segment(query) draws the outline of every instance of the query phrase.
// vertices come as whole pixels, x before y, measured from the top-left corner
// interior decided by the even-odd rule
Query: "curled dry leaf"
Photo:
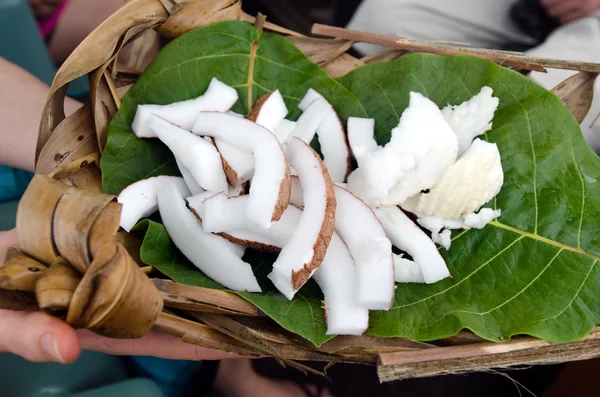
[[[559,97],[575,117],[578,123],[582,123],[589,112],[593,101],[595,81],[599,73],[585,72],[579,72],[565,81],[556,86],[552,91]]]
[[[35,286],[36,298],[40,309],[56,313],[65,312],[68,308],[74,293],[82,278],[64,259],[59,257],[40,277]]]
[[[90,164],[96,162],[99,158],[99,154],[96,152],[61,165],[53,170],[48,176],[54,179],[59,180],[67,177],[75,173],[84,168]]]
[[[357,68],[364,65],[364,64],[361,60],[356,58],[349,54],[345,53],[332,60],[326,63],[322,66],[325,72],[330,76],[334,78],[337,78],[345,75]]]
[[[64,184],[42,175],[36,174],[33,178],[19,203],[16,220],[19,245],[22,252],[38,260],[43,263],[50,264],[56,260],[58,253],[55,248],[53,236],[53,218],[55,209],[64,193],[70,188]]]
[[[131,258],[121,245],[113,246],[108,245],[103,248],[94,259],[75,291],[69,306],[66,321],[76,328],[87,328],[101,335],[114,338],[138,338],[144,336],[153,326],[163,307],[163,302],[158,291],[149,279]]]
[[[40,154],[36,166],[36,172],[40,174],[48,174],[58,167],[67,162],[99,152],[98,146],[95,135],[93,115],[91,104],[86,104],[62,121],[56,128],[55,132],[48,140]]]
[[[63,64],[57,73],[54,80],[42,115],[36,150],[36,165],[42,151],[57,126],[64,118],[64,101],[66,93],[66,85],[77,78],[82,76],[101,66],[113,56],[121,38],[131,28],[147,22],[158,23],[167,18],[167,12],[161,3],[156,0],[132,0],[127,2],[89,35],[84,39]]]
[[[62,195],[54,210],[52,229],[54,243],[60,255],[64,258],[80,272],[84,273],[90,265],[91,255],[89,244],[89,235],[94,224],[105,208],[115,197],[110,195],[99,194],[79,189],[71,188]]]
[[[193,0],[178,3],[169,10],[170,15],[158,30],[161,34],[169,38],[175,38],[185,33],[194,28],[201,26],[205,26],[211,23],[227,20],[238,20],[241,13],[241,0]]]
[[[46,265],[22,253],[16,249],[12,249],[7,253],[7,257],[2,267],[0,267],[0,289],[27,291],[31,292],[35,291],[35,287],[36,283],[46,269]]]
[[[103,247],[108,244],[112,245],[116,245],[116,236],[119,229],[122,205],[116,202],[110,202],[103,210],[94,222],[89,234],[88,242],[90,253],[92,258],[96,256]]]
[[[99,166],[95,163],[91,163],[84,167],[62,179],[61,182],[73,187],[97,193],[102,193],[102,175]]]

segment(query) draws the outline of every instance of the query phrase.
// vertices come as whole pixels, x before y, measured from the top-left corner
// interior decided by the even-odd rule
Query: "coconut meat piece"
[[[242,150],[253,153],[255,162],[255,171],[250,190],[250,197],[247,209],[248,217],[253,223],[264,229],[268,229],[274,221],[278,220],[289,203],[289,166],[284,153],[275,135],[263,127],[249,120],[217,112],[204,112],[199,115],[192,131],[199,135],[205,135],[224,140]]]
[[[191,194],[194,195],[202,193],[205,191],[196,181],[193,176],[189,170],[179,159],[175,158],[178,168]]]
[[[504,176],[499,152],[496,144],[489,143],[476,138],[473,143],[459,160],[445,171],[438,184],[427,193],[421,194],[416,210],[422,214],[443,218],[458,219],[476,211],[499,193],[504,181]]]
[[[375,209],[376,215],[381,222],[392,244],[410,255],[417,264],[421,267],[424,279],[427,284],[431,284],[446,278],[450,277],[450,273],[444,260],[440,254],[432,240],[396,206],[383,206]]]
[[[280,124],[276,127],[275,132],[275,134],[280,143],[285,143],[288,139],[291,133],[294,129],[296,125],[296,122],[285,119],[283,119]]]
[[[362,157],[373,152],[377,151],[379,147],[374,137],[374,128],[375,120],[368,118],[349,117],[347,121],[348,139],[350,148],[360,167]]]
[[[213,78],[210,83],[208,88],[203,95],[196,98],[166,105],[160,105],[150,104],[138,105],[132,126],[132,129],[138,138],[156,138],[155,132],[149,128],[148,123],[151,115],[155,114],[186,130],[190,130],[195,122],[198,115],[201,111],[210,111],[225,112],[232,108],[238,99],[238,92],[233,88],[228,86],[217,79]]]
[[[275,90],[259,99],[252,110],[248,118],[251,120],[267,129],[273,133],[275,133],[276,129],[288,114],[288,110],[281,94],[279,90]]]
[[[458,152],[459,158],[469,148],[474,138],[483,134],[492,129],[492,121],[499,104],[499,99],[493,96],[493,90],[489,87],[485,85],[477,95],[457,106],[449,105],[442,110],[443,115],[453,130],[457,137],[459,145]]]
[[[294,137],[298,138],[310,144],[316,133],[319,126],[333,109],[329,103],[325,99],[317,98],[308,106],[298,119],[294,128],[288,137],[288,142]]]
[[[236,197],[229,197],[224,194],[218,194],[207,198],[203,201],[202,216],[202,222],[205,232],[217,233],[234,230],[247,228],[251,227],[244,215],[247,212],[248,200],[237,200]],[[235,216],[230,215],[235,214]]]
[[[166,183],[172,183],[182,195],[189,195],[190,192],[183,178],[172,176],[157,176],[138,181],[128,186],[117,196],[117,200],[122,206],[120,221],[120,225],[125,231],[130,232],[133,227],[138,223],[138,221],[151,215],[158,210],[157,198],[157,193]]]
[[[350,252],[355,263],[358,280],[357,300],[359,306],[372,310],[389,310],[394,298],[394,267],[392,259],[392,245],[382,225],[371,208],[352,193],[336,185],[334,188],[336,200],[335,231],[342,239]],[[304,207],[302,187],[298,178],[292,176],[290,203],[300,207]]]
[[[227,182],[220,155],[214,146],[209,142],[153,114],[148,121],[148,127],[155,132],[156,136],[168,147],[176,158],[189,170],[192,175],[194,180],[205,190],[216,192],[220,192],[227,191]]]
[[[255,170],[255,162],[254,157],[251,152],[244,151],[222,139],[214,139],[214,142],[223,160],[226,164],[226,172],[228,181],[231,186],[236,187],[251,179]]]
[[[395,271],[395,281],[399,283],[425,283],[422,271],[420,266],[413,261],[405,258],[400,254],[394,254],[393,259]]]
[[[334,229],[334,222],[336,203],[335,199],[334,186],[326,169],[318,154],[305,142],[294,137],[290,142],[288,148],[288,158],[290,165],[297,171],[303,192],[304,211],[293,236],[288,243],[281,251],[273,266],[273,270],[268,276],[279,291],[291,300],[298,290],[312,275],[320,265],[324,257]]]
[[[198,220],[187,207],[183,197],[173,184],[165,184],[157,194],[158,207],[164,225],[171,239],[184,256],[210,278],[227,288],[235,291],[262,292],[249,264],[240,260],[239,249],[233,247],[231,243],[219,236],[205,232]]]
[[[329,102],[319,93],[311,88],[300,103],[299,108],[303,111],[307,111],[310,106],[317,100],[321,100],[328,104],[329,111],[320,124],[318,124],[316,131],[324,161],[333,182],[345,182],[351,170],[351,156],[343,126],[337,114]]]

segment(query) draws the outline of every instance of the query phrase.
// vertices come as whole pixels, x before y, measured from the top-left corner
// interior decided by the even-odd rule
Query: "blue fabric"
[[[30,181],[33,176],[32,173],[0,165],[0,203],[15,200],[21,197]]]
[[[145,376],[153,379],[167,397],[180,397],[185,395],[190,379],[202,368],[202,362],[191,361],[169,360],[152,357],[136,356],[129,357],[137,365],[137,370],[142,372],[137,374],[139,376]]]

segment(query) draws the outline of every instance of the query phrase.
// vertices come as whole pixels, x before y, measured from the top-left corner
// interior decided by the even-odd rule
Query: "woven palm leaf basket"
[[[20,247],[10,252],[1,279],[2,306],[18,309],[34,306],[59,316],[76,328],[85,328],[112,338],[140,338],[152,328],[176,336],[191,344],[250,356],[267,355],[305,371],[307,362],[321,362],[323,370],[339,361],[375,365],[382,381],[528,365],[566,362],[600,356],[600,270],[600,242],[597,231],[600,220],[600,160],[586,144],[578,124],[588,114],[600,65],[528,57],[523,54],[412,41],[316,25],[310,38],[243,13],[239,0],[130,0],[83,41],[57,73],[42,116],[36,153],[36,175],[19,204],[17,220]],[[440,250],[453,277],[431,285],[397,283],[391,310],[369,312],[369,328],[360,336],[328,335],[321,292],[311,280],[290,301],[278,293],[266,276],[277,256],[248,249],[243,259],[252,265],[263,293],[234,292],[224,288],[199,271],[176,249],[157,214],[140,221],[129,233],[120,228],[121,205],[115,198],[128,184],[157,175],[180,175],[172,155],[159,141],[137,139],[130,127],[138,104],[165,104],[201,96],[213,77],[236,89],[240,98],[232,110],[247,116],[258,98],[279,88],[293,121],[300,115],[299,102],[310,87],[321,93],[332,105],[345,127],[348,116],[375,118],[375,135],[380,145],[386,143],[406,106],[411,90],[423,93],[439,106],[458,105],[489,85],[501,101],[490,130],[481,138],[499,145],[505,182],[495,202],[503,215],[481,230],[455,231],[450,251]],[[91,88],[91,101],[65,119],[63,104],[68,83],[87,74]],[[529,71],[544,72],[549,67],[579,72],[550,92],[528,78]],[[366,42],[391,48],[359,60],[347,53],[354,42]],[[140,68],[158,35],[170,41],[143,72]],[[118,53],[127,44],[131,53],[127,64],[120,63]]]

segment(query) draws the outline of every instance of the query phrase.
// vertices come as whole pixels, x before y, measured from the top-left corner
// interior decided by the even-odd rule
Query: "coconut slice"
[[[422,271],[420,266],[413,261],[409,260],[405,258],[401,255],[394,254],[393,257],[395,272],[395,281],[399,283],[425,283]]]
[[[421,194],[416,210],[420,213],[430,216],[434,216],[442,218],[457,219],[474,212],[498,194],[504,182],[504,176],[499,151],[495,144],[476,139],[471,146],[457,162],[447,169],[436,186],[427,193]]]
[[[277,126],[275,130],[275,134],[280,143],[282,143],[282,144],[287,141],[291,133],[294,129],[296,125],[296,122],[285,119],[284,118],[278,126]]]
[[[411,255],[413,259],[421,268],[425,282],[431,284],[451,276],[445,262],[431,239],[403,213],[401,209],[395,206],[384,206],[374,210],[377,216],[381,222],[392,244]]]
[[[493,96],[493,91],[490,87],[484,86],[478,94],[469,100],[457,106],[448,106],[442,110],[443,115],[457,136],[459,145],[458,154],[459,158],[469,148],[474,138],[483,134],[492,129],[492,121],[496,110],[499,104],[499,99]]]
[[[138,138],[155,138],[156,136],[154,131],[148,127],[150,116],[154,114],[177,125],[186,130],[191,129],[198,115],[202,111],[211,111],[224,112],[232,108],[238,98],[237,91],[233,88],[226,85],[213,77],[208,88],[202,96],[192,99],[167,105],[156,105],[152,104],[138,105],[137,111],[132,124],[132,129]]]
[[[329,114],[333,110],[330,104],[325,99],[318,98],[313,101],[310,104],[302,114],[297,121],[295,127],[289,136],[288,141],[289,142],[291,138],[295,137],[300,139],[309,144],[312,140],[317,132],[318,127]]]
[[[214,142],[222,158],[223,165],[229,185],[236,188],[253,177],[255,163],[253,154],[242,150],[222,139],[215,139]]]
[[[247,221],[244,215],[247,210],[248,200],[236,200],[236,197],[229,197],[224,194],[217,194],[204,200],[203,205],[203,212],[202,221],[205,232],[217,233],[234,230],[247,228],[250,226]],[[229,211],[238,216],[232,217]]]
[[[251,184],[249,204],[247,209],[249,219],[261,228],[268,229],[273,221],[278,220],[289,203],[289,177],[289,167],[282,149],[276,137],[268,130],[248,120],[221,113],[210,112],[200,114],[193,128],[193,132],[199,135],[206,135],[225,140],[240,149],[253,153],[255,160],[255,173]]]
[[[323,120],[318,126],[316,131],[322,153],[324,158],[324,162],[334,182],[345,182],[352,169],[352,162],[345,131],[341,122],[337,114],[329,102],[319,93],[311,88],[300,103],[299,108],[304,111],[307,111],[311,104],[320,99],[328,104],[329,111]]]
[[[192,195],[196,195],[204,192],[205,190],[198,184],[189,170],[180,160],[176,158],[176,163],[181,174],[188,188]]]
[[[336,203],[335,229],[346,244],[355,261],[358,278],[358,304],[362,307],[372,310],[389,310],[394,298],[394,267],[392,257],[392,245],[382,225],[370,207],[350,192],[335,185]]]
[[[374,137],[374,128],[375,120],[373,119],[353,117],[349,117],[347,122],[349,146],[350,146],[352,152],[360,167],[360,159],[364,156],[377,151],[379,147]]]
[[[216,192],[220,192],[227,191],[227,180],[222,165],[221,158],[214,145],[199,137],[153,114],[148,121],[148,127],[155,132],[157,137],[163,142],[190,172],[197,183],[206,190]]]
[[[184,200],[177,188],[172,184],[165,184],[158,193],[158,204],[163,223],[173,242],[186,258],[190,261],[210,278],[227,288],[236,291],[261,292],[261,289],[253,273],[250,265],[240,259],[239,250],[232,247],[231,243],[219,236],[204,232],[201,224],[187,208]]]
[[[358,292],[357,297],[359,306],[372,310],[388,310],[392,304],[395,292],[394,285],[394,267],[392,259],[392,246],[381,223],[377,218],[370,207],[350,192],[338,186],[334,187],[336,200],[335,231],[346,244],[354,260],[358,277]],[[302,187],[299,178],[292,176],[290,202],[300,207],[304,207]]]
[[[253,121],[274,133],[281,122],[288,115],[288,110],[279,90],[275,90],[258,99],[248,117],[249,120]]]
[[[168,183],[172,183],[178,190],[184,196],[191,194],[183,178],[171,176],[157,176],[135,182],[124,189],[117,197],[117,201],[122,204],[120,225],[125,231],[130,232],[132,228],[136,225],[138,221],[149,216],[158,210],[157,198],[157,192],[163,188]]]
[[[311,276],[320,265],[324,257],[334,229],[335,205],[335,195],[332,182],[326,169],[318,154],[306,143],[295,137],[289,142],[288,153],[290,165],[297,171],[303,190],[304,210],[300,221],[291,240],[282,250],[273,266],[273,270],[268,276],[274,284],[288,299],[292,299],[295,293]]]

